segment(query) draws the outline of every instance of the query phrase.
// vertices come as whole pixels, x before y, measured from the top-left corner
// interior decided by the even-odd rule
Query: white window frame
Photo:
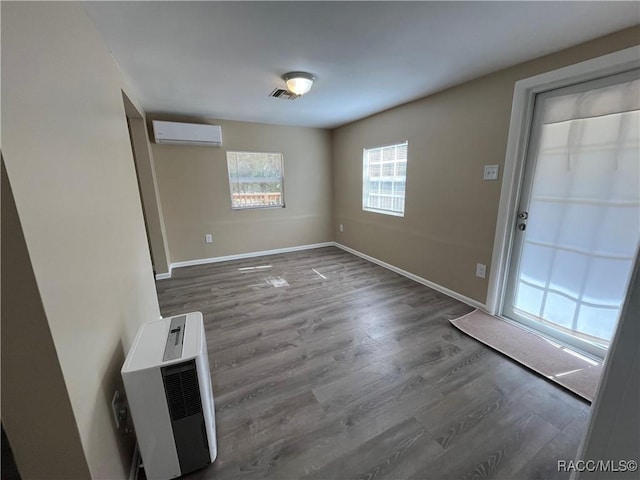
[[[226,150],[227,174],[227,178],[229,186],[230,201],[232,210],[237,211],[260,209],[275,209],[285,208],[284,177],[284,156],[282,152],[247,151],[239,150]],[[280,159],[280,204],[276,205],[260,205],[238,206],[234,206],[233,191],[232,180],[229,169],[229,154],[258,154],[279,155]]]
[[[519,197],[528,140],[532,119],[535,94],[634,69],[640,67],[637,47],[631,47],[623,50],[545,73],[516,82],[514,92],[500,199],[485,309],[488,313],[500,315],[504,297],[507,279],[508,265],[516,219],[517,202]]]
[[[363,148],[363,172],[362,195],[362,207],[364,211],[377,213],[401,217],[404,217],[406,198],[407,169],[408,165],[408,140],[400,143],[368,148]],[[406,147],[407,157],[404,161],[405,165],[404,176],[404,190],[401,195],[395,192],[395,182],[394,178],[400,177],[396,173],[396,165],[403,160],[395,159],[390,162],[380,162],[380,177],[375,177],[380,185],[383,181],[392,182],[392,194],[384,194],[380,191],[380,187],[378,193],[372,194],[370,190],[371,178],[373,178],[368,176],[370,171],[369,154],[374,151],[392,148],[402,147]],[[401,198],[402,202],[402,210],[390,209],[368,206],[368,200],[371,195],[376,195],[394,198]],[[394,174],[386,177],[382,175],[384,163],[392,163],[394,166]]]

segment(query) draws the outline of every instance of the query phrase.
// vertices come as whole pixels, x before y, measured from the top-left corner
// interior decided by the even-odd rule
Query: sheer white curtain
[[[541,132],[519,273],[514,306],[517,310],[552,323],[588,340],[607,345],[613,334],[640,237],[640,80],[586,92],[549,98],[544,102]]]

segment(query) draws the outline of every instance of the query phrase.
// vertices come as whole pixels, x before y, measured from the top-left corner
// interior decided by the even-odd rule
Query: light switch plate
[[[483,180],[498,180],[498,177],[499,165],[485,165],[484,168],[484,173]]]
[[[205,242],[207,243],[211,243],[213,242],[212,235],[213,234],[206,234],[205,237]]]
[[[486,265],[478,263],[476,265],[476,277],[481,278],[485,278],[486,276]]]

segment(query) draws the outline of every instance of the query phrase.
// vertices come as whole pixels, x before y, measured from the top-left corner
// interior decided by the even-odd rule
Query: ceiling
[[[253,2],[88,2],[84,5],[147,113],[170,113],[198,117],[332,128],[441,90],[464,81],[640,23],[640,10],[635,2]],[[293,70],[309,71],[319,77],[310,93],[294,101],[267,97],[274,88],[285,88],[280,75]]]

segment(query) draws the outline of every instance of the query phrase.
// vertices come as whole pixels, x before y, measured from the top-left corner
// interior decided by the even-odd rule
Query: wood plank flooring
[[[218,457],[213,465],[185,477],[191,480],[200,479],[545,479],[568,478],[568,474],[557,472],[557,459],[573,460],[588,423],[589,405],[453,328],[447,320],[469,312],[473,308],[339,249],[327,248],[173,270],[173,278],[156,282],[163,317],[198,310],[204,315],[216,407]],[[274,287],[283,279],[289,286]]]

